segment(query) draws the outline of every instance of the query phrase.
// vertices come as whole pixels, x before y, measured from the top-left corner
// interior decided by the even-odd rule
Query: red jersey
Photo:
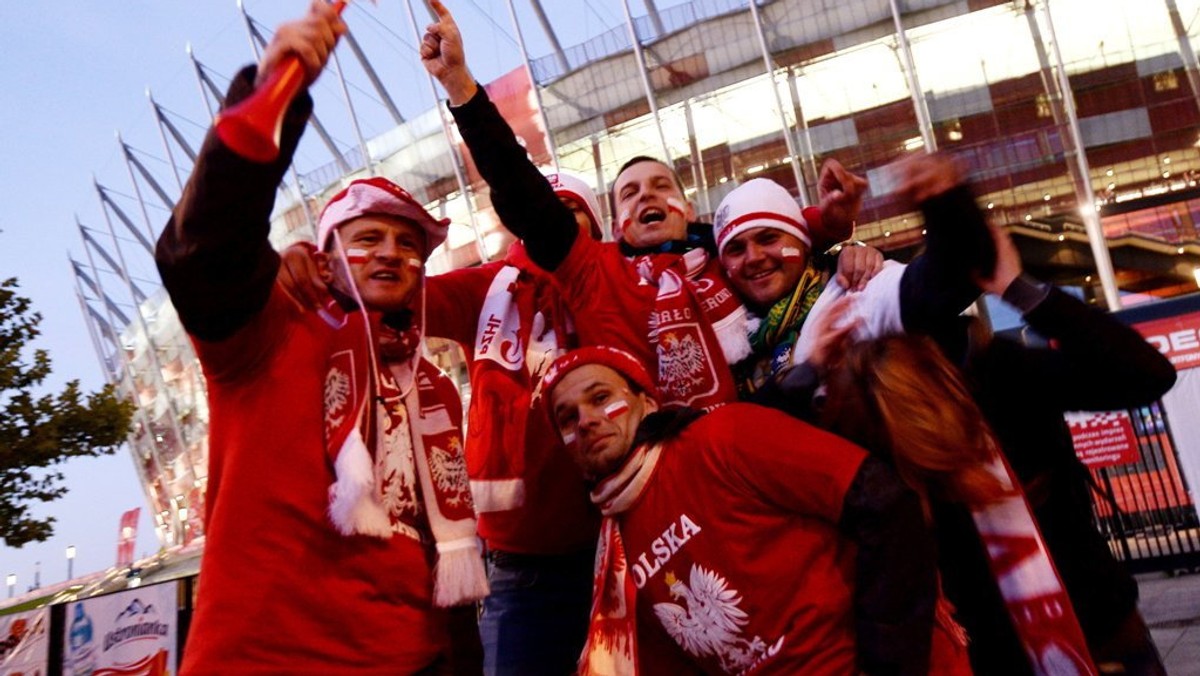
[[[856,670],[853,606],[854,547],[837,530],[844,497],[866,453],[849,442],[770,409],[744,404],[729,404],[703,416],[666,444],[643,493],[630,509],[617,515],[631,576],[637,588],[638,643],[643,671],[652,664],[669,662],[670,656],[646,652],[664,650],[663,632],[707,673],[800,674],[853,674]]]
[[[448,644],[446,611],[432,608],[431,546],[397,533],[387,539],[339,534],[328,517],[329,489],[336,477],[323,442],[325,413],[322,406],[329,350],[335,333],[316,313],[302,311],[276,284],[265,307],[230,338],[216,343],[194,340],[207,380],[211,420],[205,542],[196,605],[181,669],[184,674],[407,674],[428,666]]]

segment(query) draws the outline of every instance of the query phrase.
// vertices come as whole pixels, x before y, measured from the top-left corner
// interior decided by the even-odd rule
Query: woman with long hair
[[[1012,484],[1001,480],[993,466],[998,455],[996,443],[960,375],[927,337],[894,336],[851,344],[833,368],[826,371],[826,399],[819,416],[823,426],[890,460],[903,480],[918,494],[926,520],[936,527],[934,504],[955,503],[971,511],[993,504],[1012,492]],[[936,609],[930,674],[972,674],[967,651],[968,635],[953,617],[954,607],[941,595]]]

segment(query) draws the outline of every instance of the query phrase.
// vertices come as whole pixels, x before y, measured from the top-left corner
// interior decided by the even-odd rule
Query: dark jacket
[[[1176,372],[1168,360],[1131,328],[1053,287],[1046,287],[1045,296],[1023,315],[1033,331],[1057,343],[1057,349],[1032,348],[1000,336],[967,354],[964,366],[977,402],[1023,486],[1047,546],[1090,645],[1103,645],[1122,621],[1137,608],[1137,585],[1092,524],[1092,499],[1089,472],[1077,458],[1063,413],[1072,410],[1117,410],[1149,405],[1173,386]],[[960,507],[941,505],[935,513],[945,592],[958,609],[958,618],[970,632],[972,664],[979,674],[1032,674],[987,567],[987,559],[968,512]]]

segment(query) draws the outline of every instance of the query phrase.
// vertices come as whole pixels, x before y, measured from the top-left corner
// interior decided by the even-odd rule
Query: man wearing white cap
[[[827,281],[810,265],[811,229],[805,215],[785,188],[767,179],[754,179],[739,186],[721,201],[714,220],[714,233],[722,265],[730,283],[758,320],[750,337],[754,355],[735,369],[744,394],[770,384],[793,364],[803,366],[787,375],[794,380],[815,378],[809,367],[822,368],[827,344],[850,331],[862,338],[904,331],[933,333],[943,328],[981,293],[972,274],[989,272],[995,253],[988,230],[956,165],[944,156],[922,155],[899,164],[902,196],[925,211],[926,251],[908,266],[888,261],[871,280],[849,289],[838,277]],[[820,338],[801,329],[828,311],[846,315],[838,331]]]
[[[178,205],[158,243],[156,257],[164,283],[201,360],[207,380],[210,423],[205,550],[194,612],[181,673],[412,674],[467,665],[479,652],[472,607],[450,612],[449,606],[473,603],[487,592],[462,452],[461,409],[454,385],[420,355],[423,261],[445,237],[447,224],[430,216],[407,192],[383,178],[355,181],[330,201],[320,219],[321,261],[331,289],[318,310],[306,310],[275,281],[280,260],[266,239],[275,194],[313,105],[305,92],[294,101],[284,119],[280,159],[263,165],[241,158],[210,133]],[[330,5],[318,0],[304,19],[282,26],[262,59],[260,80],[289,52],[300,57],[308,84],[317,77],[344,26]],[[250,94],[256,71],[251,66],[237,76],[226,101],[232,104]],[[451,647],[472,646],[473,655]]]

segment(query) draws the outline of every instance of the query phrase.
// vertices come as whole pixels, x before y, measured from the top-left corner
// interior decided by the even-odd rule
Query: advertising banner
[[[1128,414],[1122,411],[1096,413],[1088,412],[1070,412],[1065,415],[1072,437],[1076,454],[1084,464],[1091,468],[1095,468],[1136,462],[1140,456],[1132,422]]]
[[[50,610],[46,607],[35,610],[0,617],[0,676],[47,676],[49,641],[48,637]]]
[[[1133,327],[1172,362],[1177,371],[1200,367],[1200,313],[1193,312],[1172,317],[1133,324]]]
[[[74,602],[67,605],[63,654],[65,674],[72,676],[169,676],[175,672],[177,636],[177,596],[178,582],[173,581]]]

